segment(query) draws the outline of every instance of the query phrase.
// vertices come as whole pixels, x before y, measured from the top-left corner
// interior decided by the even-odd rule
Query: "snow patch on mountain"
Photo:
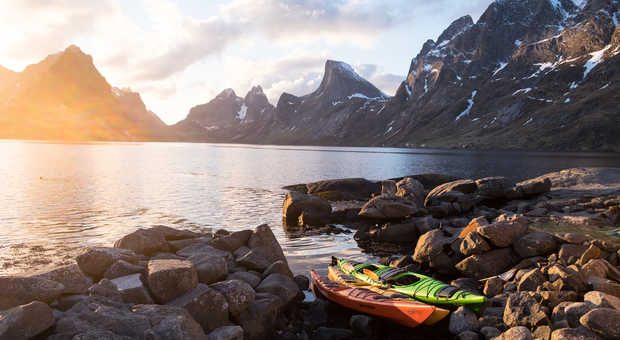
[[[502,71],[508,64],[507,62],[500,62],[498,66],[498,68],[493,71],[492,77],[495,77],[495,75]]]
[[[606,51],[610,48],[611,48],[611,45],[607,45],[606,47],[598,51],[589,54],[593,57],[589,60],[588,60],[584,66],[585,68],[583,76],[584,80],[590,72],[600,63],[604,60],[604,55]]]
[[[529,93],[532,89],[533,88],[523,88],[525,89],[520,89],[516,91],[511,95],[514,96],[521,93],[525,94]]]
[[[239,120],[243,120],[246,118],[247,112],[248,107],[244,104],[243,104],[240,109],[237,113],[236,118]]]
[[[477,90],[474,90],[470,99],[468,99],[468,107],[455,118],[455,121],[457,121],[463,117],[464,116],[469,114],[474,104],[474,99],[478,92]]]

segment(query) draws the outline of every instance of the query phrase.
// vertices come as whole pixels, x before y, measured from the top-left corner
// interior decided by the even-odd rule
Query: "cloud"
[[[374,64],[363,64],[355,66],[355,70],[363,77],[368,80],[385,93],[389,95],[393,95],[402,81],[406,78],[404,75],[400,75],[383,72],[378,65]]]

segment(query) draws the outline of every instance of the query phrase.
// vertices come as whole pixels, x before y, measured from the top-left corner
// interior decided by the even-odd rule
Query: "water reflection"
[[[285,192],[281,186],[331,178],[354,177],[381,179],[413,174],[434,172],[466,177],[502,175],[518,180],[563,168],[579,166],[620,166],[620,159],[617,155],[595,154],[577,154],[463,152],[426,150],[363,148],[287,147],[168,143],[112,143],[66,144],[2,141],[0,145],[0,177],[4,180],[0,200],[0,271],[5,273],[22,271],[29,266],[29,258],[45,257],[59,264],[73,257],[81,246],[97,244],[107,245],[135,228],[160,224],[195,230],[222,228],[233,230],[252,228],[263,223],[270,223],[283,246],[296,273],[328,260],[331,255],[360,259],[365,258],[350,235],[302,236],[286,233],[282,227],[281,212]]]

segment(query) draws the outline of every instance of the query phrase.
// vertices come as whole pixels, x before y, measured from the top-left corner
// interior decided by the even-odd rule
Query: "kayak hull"
[[[408,327],[415,327],[430,319],[433,323],[437,322],[447,315],[444,311],[434,306],[426,304],[410,299],[393,299],[373,291],[362,286],[356,287],[350,287],[338,282],[322,276],[313,270],[311,272],[311,283],[314,293],[318,292],[326,298],[331,301],[347,308],[387,319]],[[438,313],[434,312],[438,309]]]

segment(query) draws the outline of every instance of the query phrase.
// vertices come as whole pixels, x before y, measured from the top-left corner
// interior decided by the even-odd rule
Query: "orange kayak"
[[[314,293],[319,292],[329,300],[345,307],[368,314],[388,319],[408,327],[415,327],[421,324],[431,325],[439,321],[449,314],[449,311],[408,298],[390,297],[360,286],[348,286],[330,279],[322,276],[315,271],[311,269],[311,283]]]

